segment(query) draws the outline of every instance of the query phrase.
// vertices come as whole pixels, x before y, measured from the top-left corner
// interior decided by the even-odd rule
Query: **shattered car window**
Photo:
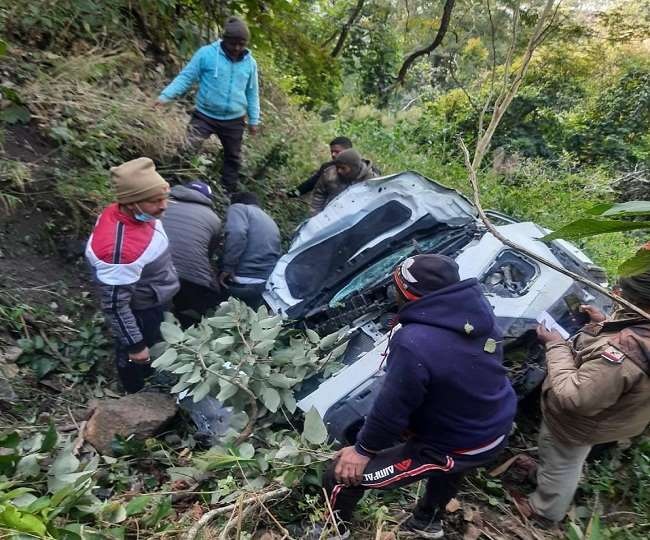
[[[336,307],[336,305],[350,296],[378,284],[389,276],[397,265],[408,257],[417,253],[424,253],[435,252],[437,247],[446,239],[448,235],[444,234],[435,237],[419,241],[402,248],[381,259],[367,268],[366,270],[361,272],[333,297],[329,304],[330,307]]]
[[[511,298],[521,296],[526,292],[530,284],[538,274],[538,270],[537,266],[526,258],[510,250],[503,250],[499,255],[493,264],[481,280],[487,293],[491,293],[504,298]]]

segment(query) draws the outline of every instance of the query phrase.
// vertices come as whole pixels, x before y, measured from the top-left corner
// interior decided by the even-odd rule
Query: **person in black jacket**
[[[221,221],[214,211],[212,191],[206,183],[196,180],[183,185],[177,185],[171,189],[168,207],[162,221],[170,243],[170,248],[174,264],[180,279],[180,290],[174,298],[174,313],[183,327],[187,328],[220,303],[221,295],[216,273],[213,268],[212,261],[220,238]]]
[[[441,515],[450,499],[454,496],[464,475],[470,470],[492,461],[506,444],[516,410],[516,397],[502,363],[502,338],[492,310],[475,278],[460,280],[455,260],[439,255],[419,255],[407,259],[396,269],[393,276],[400,303],[399,320],[401,327],[390,340],[384,383],[354,445],[340,450],[325,476],[324,483],[331,507],[337,515],[339,532],[345,534],[356,505],[366,489],[389,489],[427,479],[426,489],[412,516],[402,527],[424,538],[441,538],[443,534]]]
[[[288,197],[297,197],[305,195],[313,190],[324,171],[328,168],[334,166],[333,160],[342,152],[347,149],[352,148],[353,144],[349,138],[342,136],[340,136],[333,139],[329,144],[331,160],[322,164],[319,169],[312,174],[309,178],[294,189],[288,192]]]

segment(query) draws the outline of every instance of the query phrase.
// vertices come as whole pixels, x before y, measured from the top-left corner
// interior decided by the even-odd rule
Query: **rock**
[[[9,382],[0,375],[0,402],[7,402],[9,403],[14,401],[18,398]]]
[[[126,396],[116,400],[100,400],[91,404],[92,409],[90,417],[85,428],[84,437],[91,444],[103,455],[112,455],[111,443],[115,435],[126,437],[133,435],[139,439],[145,439],[152,436],[174,417],[177,411],[176,400],[171,395],[151,392],[142,392]]]
[[[21,355],[23,351],[20,347],[16,346],[10,346],[5,348],[0,351],[0,361],[10,362],[12,363],[16,361]]]

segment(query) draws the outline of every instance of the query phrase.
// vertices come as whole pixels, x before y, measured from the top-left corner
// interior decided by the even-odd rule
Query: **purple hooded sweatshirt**
[[[384,384],[358,437],[356,447],[358,452],[368,455],[395,445],[406,432],[443,454],[475,449],[489,444],[503,435],[508,436],[516,410],[516,397],[502,363],[503,357],[502,338],[491,307],[483,295],[477,280],[473,278],[464,280],[425,296],[404,306],[398,315],[402,326],[391,339]]]

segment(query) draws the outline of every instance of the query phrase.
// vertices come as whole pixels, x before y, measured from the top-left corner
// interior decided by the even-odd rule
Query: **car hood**
[[[476,221],[476,210],[470,201],[461,194],[415,172],[409,172],[373,179],[351,186],[332,200],[322,212],[302,223],[295,234],[289,250],[277,263],[267,282],[264,298],[273,310],[293,318],[303,315],[312,305],[312,300],[339,285],[357,270],[415,235],[444,228],[461,227]]]

